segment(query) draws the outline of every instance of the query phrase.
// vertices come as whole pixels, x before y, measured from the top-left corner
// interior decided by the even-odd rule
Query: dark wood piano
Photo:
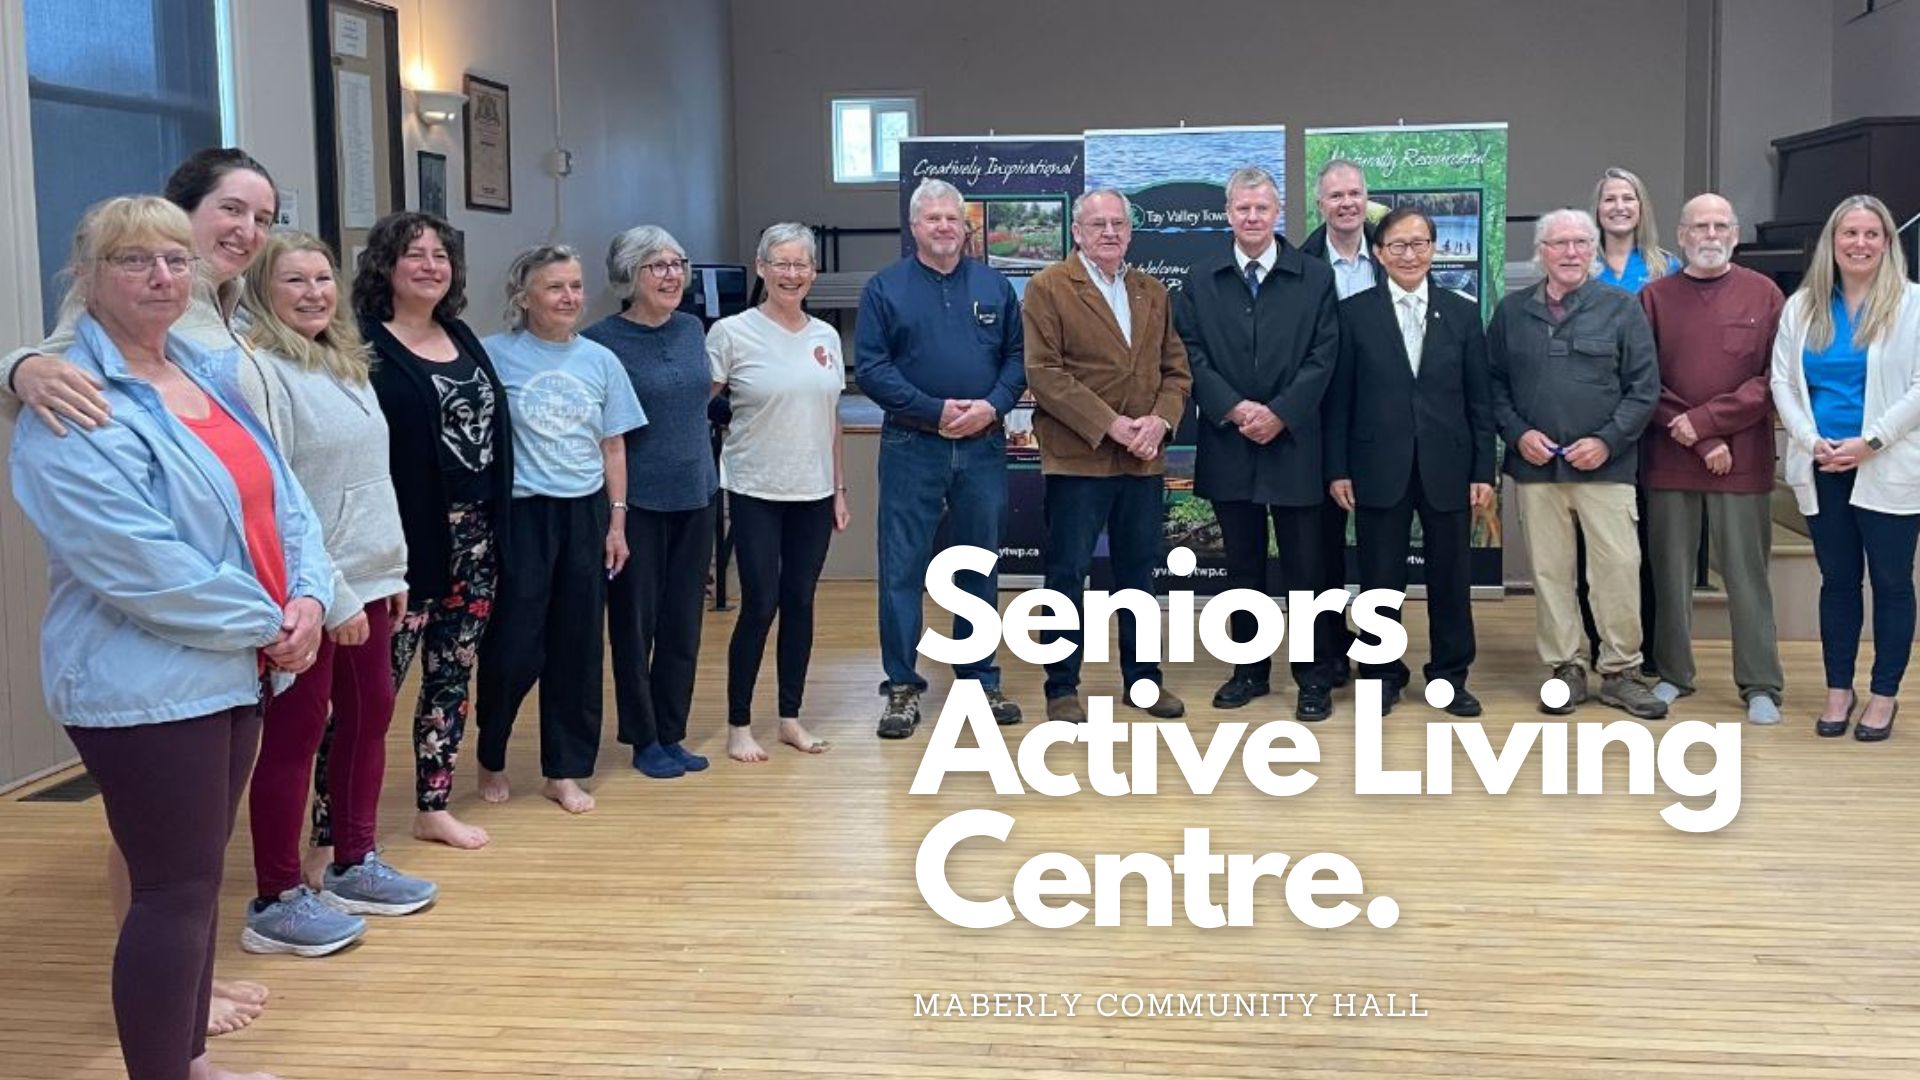
[[[1858,119],[1772,141],[1775,155],[1774,219],[1757,225],[1755,241],[1739,248],[1734,261],[1769,275],[1789,294],[1797,287],[1828,215],[1841,198],[1865,192],[1881,198],[1893,213],[1896,226],[1908,225],[1900,237],[1911,274],[1920,268],[1920,224],[1908,224],[1920,211],[1920,117],[1880,117]]]

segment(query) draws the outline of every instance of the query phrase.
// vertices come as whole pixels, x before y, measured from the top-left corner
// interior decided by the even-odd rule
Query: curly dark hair
[[[227,174],[241,169],[257,173],[273,188],[272,176],[261,163],[241,149],[216,147],[199,150],[181,163],[169,176],[163,193],[165,198],[190,213],[196,210],[205,197],[213,191]],[[277,186],[275,212],[278,216]]]
[[[429,230],[434,231],[448,252],[452,277],[446,295],[436,304],[433,314],[437,320],[450,321],[458,317],[467,304],[465,295],[466,271],[463,239],[445,220],[435,215],[417,211],[400,211],[381,219],[371,229],[357,260],[352,289],[352,302],[355,313],[362,322],[386,323],[393,319],[392,272],[409,245]]]

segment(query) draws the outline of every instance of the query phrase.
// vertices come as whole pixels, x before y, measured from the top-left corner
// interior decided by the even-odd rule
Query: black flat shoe
[[[1392,713],[1402,696],[1403,688],[1395,683],[1389,682],[1382,685],[1381,712],[1383,717]]]
[[[1859,708],[1858,694],[1850,690],[1849,705],[1845,718],[1837,721],[1830,721],[1823,718],[1816,718],[1816,735],[1825,738],[1841,737],[1846,734],[1854,713]]]
[[[1329,719],[1333,712],[1330,688],[1321,687],[1301,687],[1298,692],[1295,711],[1295,719],[1305,722],[1319,722]]]
[[[1236,709],[1244,706],[1255,698],[1265,696],[1271,692],[1270,683],[1247,676],[1235,675],[1217,690],[1212,699],[1212,706],[1217,709]]]
[[[1884,741],[1890,738],[1899,707],[1896,701],[1889,713],[1887,723],[1880,727],[1869,727],[1863,724],[1856,725],[1854,729],[1854,736],[1857,742],[1875,742]]]
[[[1457,687],[1453,699],[1444,709],[1446,713],[1458,717],[1479,717],[1483,711],[1482,702],[1464,687]]]

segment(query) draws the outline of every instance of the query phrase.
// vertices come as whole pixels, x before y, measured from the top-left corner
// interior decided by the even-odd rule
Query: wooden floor
[[[1850,1080],[1920,1077],[1920,726],[1878,747],[1814,738],[1809,717],[1820,701],[1817,645],[1788,645],[1788,725],[1745,731],[1743,812],[1723,832],[1682,834],[1657,817],[1670,795],[1630,796],[1616,755],[1603,797],[1541,796],[1537,755],[1510,796],[1486,796],[1457,753],[1457,795],[1400,799],[1352,795],[1351,697],[1319,731],[1324,759],[1314,790],[1286,800],[1257,794],[1234,769],[1215,796],[998,798],[974,776],[929,799],[906,795],[931,723],[909,742],[877,741],[871,586],[825,585],[806,714],[836,746],[820,758],[779,749],[765,766],[723,759],[723,665],[730,614],[710,616],[692,745],[716,757],[711,772],[665,783],[630,773],[609,729],[597,813],[573,820],[535,795],[535,725],[524,722],[512,765],[521,795],[502,807],[479,804],[464,761],[457,811],[493,831],[491,848],[466,854],[409,840],[411,773],[390,768],[383,829],[389,861],[441,883],[441,903],[413,918],[378,921],[361,946],[321,961],[250,956],[237,949],[237,922],[251,882],[244,824],[229,852],[221,973],[271,983],[273,1007],[251,1030],[213,1042],[217,1059],[299,1080],[370,1080],[375,1077],[1349,1077],[1817,1077]],[[975,897],[1009,889],[1020,862],[1039,851],[1176,853],[1184,826],[1211,826],[1216,852],[1343,852],[1403,911],[1398,926],[1310,930],[1288,916],[1278,885],[1262,884],[1257,927],[1202,930],[1186,924],[1145,929],[1139,881],[1129,882],[1124,928],[962,930],[938,919],[914,886],[916,846],[945,814],[977,805],[1016,814],[1010,842],[972,841],[956,859],[956,884]],[[0,1078],[76,1079],[120,1076],[105,987],[110,950],[100,806],[17,802],[0,799]],[[1509,722],[1537,718],[1530,599],[1479,604],[1482,659],[1474,674],[1496,745]],[[1093,1014],[1100,993],[1318,993],[1312,1017],[1107,1019]],[[1084,993],[1074,1018],[916,1019],[914,994],[999,992]],[[1701,644],[1702,692],[1675,712],[1685,719],[1738,719],[1725,643]],[[1219,715],[1203,706],[1222,673],[1211,661],[1168,672],[1202,741]],[[1334,1017],[1333,993],[1417,994],[1423,1018]],[[1388,719],[1388,763],[1417,768],[1424,721],[1444,716],[1416,704]],[[1008,688],[1037,714],[1038,672],[1015,667]],[[1287,692],[1233,717],[1258,720],[1291,714]],[[1112,693],[1115,674],[1092,668],[1087,688]],[[1591,705],[1581,719],[1622,715]]]

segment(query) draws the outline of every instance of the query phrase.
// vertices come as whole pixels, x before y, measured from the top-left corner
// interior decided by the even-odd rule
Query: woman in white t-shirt
[[[802,727],[799,715],[812,645],[814,594],[832,533],[845,529],[848,519],[837,407],[846,377],[839,333],[802,308],[815,276],[816,241],[805,225],[785,223],[768,227],[757,246],[756,267],[767,291],[760,305],[715,323],[706,339],[714,394],[728,393],[733,415],[720,455],[720,486],[730,493],[730,524],[739,566],[741,605],[728,650],[728,754],[746,763],[768,758],[750,730],[752,700],[769,630],[778,614],[778,739],[806,753],[822,753],[829,745]]]

